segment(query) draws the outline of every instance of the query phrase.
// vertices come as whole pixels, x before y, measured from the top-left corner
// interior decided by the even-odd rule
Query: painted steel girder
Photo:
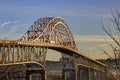
[[[22,36],[23,37],[18,40],[28,41],[37,42],[51,43],[55,43],[59,45],[63,44],[69,47],[77,50],[77,48],[74,41],[73,37],[70,30],[68,26],[64,20],[65,19],[63,19],[59,17],[49,17],[45,18],[41,18],[35,21],[25,34],[26,35]]]

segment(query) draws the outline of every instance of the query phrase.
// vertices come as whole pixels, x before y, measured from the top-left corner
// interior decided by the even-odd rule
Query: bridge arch
[[[19,39],[25,41],[40,42],[49,43],[53,43],[61,45],[66,45],[66,46],[71,48],[77,50],[77,48],[75,44],[75,42],[72,35],[70,30],[67,24],[63,18],[57,17],[48,17],[44,18],[41,18],[35,21],[25,34],[26,35],[22,36],[23,37]]]

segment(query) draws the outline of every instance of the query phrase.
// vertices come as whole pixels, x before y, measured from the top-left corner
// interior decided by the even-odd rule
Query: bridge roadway
[[[0,40],[0,47],[3,47],[8,48],[13,47],[15,49],[13,53],[13,54],[17,54],[16,51],[18,48],[19,47],[25,48],[26,47],[37,47],[35,48],[40,47],[42,47],[50,49],[56,50],[63,53],[70,55],[74,55],[74,54],[78,56],[75,56],[74,62],[75,60],[75,65],[80,64],[85,65],[90,67],[104,72],[105,70],[106,72],[106,68],[107,66],[106,65],[98,61],[94,60],[93,59],[88,57],[84,55],[82,54],[84,53],[82,53],[77,50],[75,50],[66,46],[62,44],[60,45],[52,43],[45,43],[35,42],[25,41],[21,41],[15,40],[17,41],[13,40]],[[14,61],[12,62],[20,62],[18,61],[12,60]],[[6,61],[4,62],[2,63],[6,63],[5,62],[7,63],[10,61],[7,62]]]

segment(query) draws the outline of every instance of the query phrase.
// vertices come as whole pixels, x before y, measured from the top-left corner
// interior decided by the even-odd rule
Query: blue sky
[[[43,17],[59,16],[64,18],[70,27],[72,31],[73,34],[86,35],[90,35],[101,34],[101,27],[100,18],[103,17],[103,18],[110,15],[111,7],[116,7],[116,9],[120,7],[119,5],[120,1],[118,0],[18,0],[0,0],[0,24],[1,24],[7,21],[11,21],[20,20],[21,25],[22,24],[26,24],[27,25],[23,27],[26,27],[23,31],[29,27],[36,19]]]
[[[97,38],[93,36],[99,36],[100,40],[104,34],[102,30],[101,21],[101,17],[105,22],[111,15],[111,8],[114,10],[119,10],[120,8],[120,0],[0,0],[0,38],[6,38],[6,37],[10,39],[16,39],[23,35],[27,30],[33,23],[33,22],[39,18],[44,17],[50,17],[59,16],[64,18],[68,24],[72,32],[76,39],[76,35],[79,36],[80,40],[76,41],[81,45],[78,45],[80,49],[81,50],[89,52],[89,51],[86,50],[86,48],[88,49],[91,47],[98,46],[105,43],[102,41],[94,42],[94,39],[90,41],[88,40],[91,38]],[[80,41],[82,39],[80,38],[85,38],[84,40]],[[87,45],[86,42],[86,38],[87,40]]]

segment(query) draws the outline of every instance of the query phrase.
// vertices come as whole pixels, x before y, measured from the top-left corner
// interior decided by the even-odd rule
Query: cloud
[[[17,20],[13,22],[9,21],[5,22],[4,23],[0,25],[2,27],[6,25],[12,24],[12,26],[10,26],[10,30],[8,30],[6,34],[8,34],[8,35],[15,32],[17,30],[18,26],[18,25],[14,23],[16,23],[20,22]]]
[[[7,37],[9,39],[18,39],[16,38],[21,37],[21,34],[23,35],[22,30],[21,33],[18,33],[17,31],[22,27],[26,26],[26,24],[13,24],[10,29],[7,33],[4,33],[4,37]]]
[[[21,38],[23,34],[12,33],[11,36],[10,34],[8,38],[7,36],[7,39],[14,40],[16,40],[20,38],[20,36]]]
[[[13,22],[15,24],[20,22],[21,21],[17,20]]]
[[[9,27],[10,27],[9,31],[8,29],[7,32],[4,32],[0,33],[0,36],[1,38],[14,39],[14,40],[19,38],[19,37],[22,35],[16,32],[20,29],[18,28],[25,26],[25,24],[19,24],[20,21],[18,20],[14,21],[9,22],[11,21],[5,22],[4,23],[0,25],[0,27],[7,25],[10,25]]]
[[[3,26],[13,23],[14,24],[21,22],[18,20],[17,20],[13,22],[9,21],[7,21],[1,24],[0,27],[4,27]]]
[[[7,38],[11,36],[9,35],[11,35],[17,31],[18,27],[17,25],[12,25],[10,29],[11,30],[6,31],[8,32],[3,33],[2,37],[7,37]]]
[[[113,42],[113,41],[110,37],[106,36],[98,35],[84,36],[80,35],[74,35],[74,40],[77,42],[103,42],[108,41],[109,42]]]
[[[104,43],[105,44],[100,44],[96,46],[89,47],[88,50],[93,50],[98,49],[102,47],[102,48],[108,46],[108,44]]]
[[[0,27],[2,27],[11,23],[12,22],[8,21],[3,23],[0,25]]]

